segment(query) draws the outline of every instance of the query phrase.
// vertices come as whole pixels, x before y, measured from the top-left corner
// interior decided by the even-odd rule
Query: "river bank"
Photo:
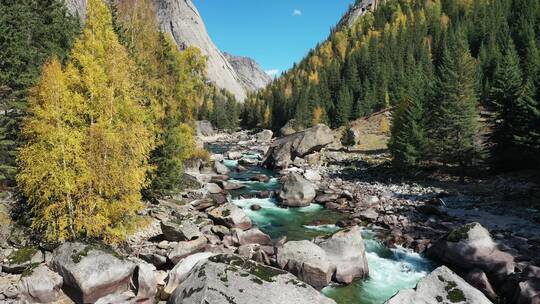
[[[1,231],[6,237],[1,244],[0,300],[9,303],[44,300],[55,303],[198,303],[204,299],[216,304],[224,301],[278,303],[282,302],[355,304],[418,303],[425,292],[412,290],[416,286],[431,285],[432,297],[426,303],[439,303],[438,299],[465,299],[471,303],[499,303],[533,303],[538,297],[537,238],[537,227],[525,218],[509,215],[503,222],[491,220],[497,215],[484,210],[468,208],[469,196],[451,192],[441,187],[402,183],[398,184],[363,179],[362,169],[355,168],[359,173],[351,175],[350,158],[361,159],[362,155],[344,152],[332,147],[326,129],[317,129],[313,134],[295,135],[293,144],[282,139],[274,140],[268,130],[254,135],[244,132],[215,135],[205,141],[206,148],[212,152],[210,159],[189,164],[186,177],[192,189],[170,198],[145,203],[144,215],[149,224],[140,227],[123,246],[112,248],[77,243],[53,244],[33,243],[24,228],[8,222]],[[271,154],[275,162],[287,161],[286,168],[264,168]],[[289,158],[297,149],[305,149],[301,157]],[[5,195],[1,206],[8,206],[14,199]],[[82,273],[97,277],[93,280],[76,278]],[[471,219],[482,224],[470,224]],[[451,287],[446,282],[456,282]]]

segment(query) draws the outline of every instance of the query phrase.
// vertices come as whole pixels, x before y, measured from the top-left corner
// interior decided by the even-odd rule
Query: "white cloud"
[[[292,15],[295,16],[300,16],[302,15],[302,11],[298,9],[294,9]]]
[[[279,76],[277,75],[281,72],[280,71],[279,69],[273,69],[265,71],[266,73],[272,77],[274,77]]]

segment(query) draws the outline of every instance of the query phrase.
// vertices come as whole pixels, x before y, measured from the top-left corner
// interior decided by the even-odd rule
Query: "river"
[[[342,217],[341,213],[329,210],[320,205],[315,204],[301,208],[280,208],[274,198],[260,199],[251,197],[261,191],[271,191],[279,189],[280,185],[275,172],[258,167],[248,167],[247,171],[237,172],[238,161],[225,159],[224,164],[231,168],[230,181],[243,184],[245,188],[231,192],[232,202],[244,210],[252,220],[254,224],[274,239],[278,239],[284,236],[289,240],[309,240],[317,236],[328,234],[340,229],[334,224]],[[333,299],[339,304],[382,304],[401,289],[413,288],[419,280],[428,274],[434,268],[430,261],[418,254],[403,248],[387,248],[378,240],[376,231],[363,228],[362,233],[365,243],[370,274],[367,280],[354,282],[347,286],[330,286],[321,290],[325,295]],[[214,153],[225,153],[231,146],[209,145],[208,149]],[[265,174],[271,178],[267,183],[251,181],[252,177],[259,174]],[[258,211],[251,210],[250,206],[255,204],[262,206]],[[256,154],[249,153],[242,156],[248,158],[258,158]]]

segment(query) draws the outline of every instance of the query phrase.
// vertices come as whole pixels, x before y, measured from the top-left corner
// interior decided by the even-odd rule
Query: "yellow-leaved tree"
[[[87,163],[84,149],[85,133],[85,123],[84,118],[80,113],[84,111],[81,97],[69,91],[67,78],[58,59],[54,59],[43,67],[41,80],[32,91],[29,100],[29,116],[25,121],[23,132],[29,143],[18,152],[18,164],[20,168],[17,179],[20,188],[27,198],[32,207],[34,220],[32,226],[36,230],[43,231],[49,239],[66,239],[75,237],[83,227],[77,219],[85,217],[87,209],[78,207],[79,201],[87,199],[87,190],[90,185],[90,172]]]
[[[70,61],[64,71],[54,61],[44,69],[40,84],[36,87],[30,107],[31,116],[26,120],[23,133],[28,137],[28,144],[22,148],[18,157],[20,169],[18,180],[20,188],[29,199],[34,212],[34,227],[45,232],[46,239],[62,240],[80,237],[89,238],[100,238],[109,243],[120,242],[138,222],[137,212],[143,207],[140,201],[140,190],[145,184],[148,158],[154,142],[152,132],[147,128],[148,112],[141,103],[140,92],[133,79],[133,65],[113,29],[111,13],[102,0],[88,0],[86,25],[81,36],[76,42],[71,54]],[[64,142],[50,140],[63,132],[71,139]],[[75,176],[71,185],[65,186],[67,176]],[[48,128],[41,127],[41,120],[50,121]],[[54,75],[61,75],[60,80],[49,79]],[[69,105],[65,108],[57,106],[65,102]],[[73,116],[68,122],[69,113]],[[64,160],[74,162],[65,164]],[[63,220],[54,220],[55,216]]]

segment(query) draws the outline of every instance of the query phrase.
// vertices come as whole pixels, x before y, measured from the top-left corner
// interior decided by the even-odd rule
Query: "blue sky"
[[[204,20],[208,31],[211,37],[220,50],[236,55],[248,56],[255,59],[262,66],[265,71],[281,72],[289,68],[303,57],[313,47],[328,36],[330,28],[336,24],[354,0],[193,0]]]

